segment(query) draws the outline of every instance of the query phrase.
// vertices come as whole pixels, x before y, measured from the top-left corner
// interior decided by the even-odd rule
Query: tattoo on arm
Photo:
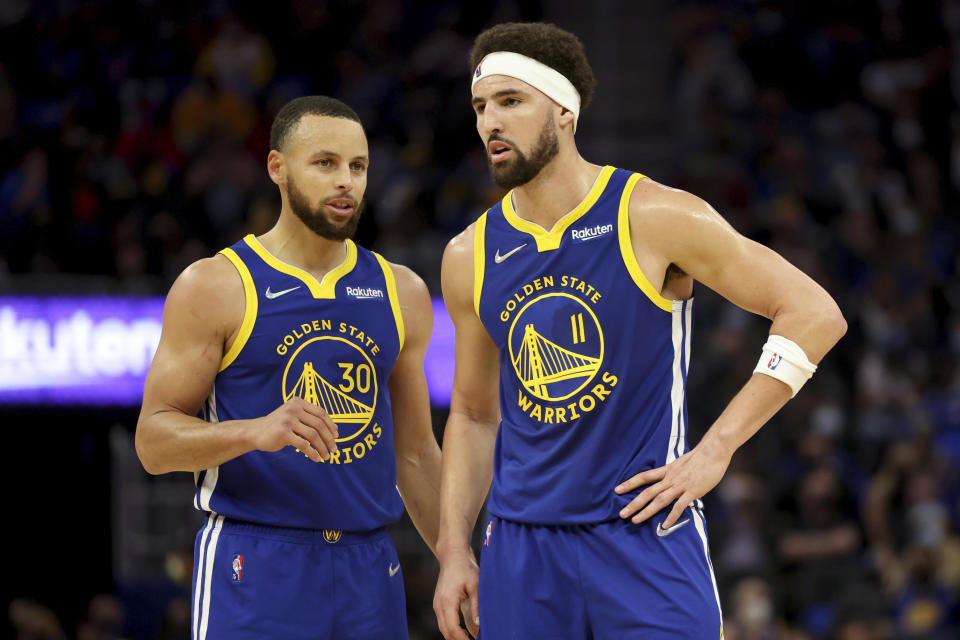
[[[679,267],[676,264],[672,263],[668,265],[665,274],[663,284],[664,287],[669,281],[686,276],[687,274]]]

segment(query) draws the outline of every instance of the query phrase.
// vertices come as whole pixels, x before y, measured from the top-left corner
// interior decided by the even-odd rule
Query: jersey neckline
[[[357,247],[350,239],[345,239],[346,251],[346,257],[339,265],[328,272],[319,281],[311,274],[299,268],[284,262],[272,255],[259,241],[253,234],[249,234],[242,239],[263,261],[276,270],[302,281],[308,288],[315,299],[335,299],[335,287],[339,280],[353,270],[357,261]]]
[[[581,202],[572,210],[559,219],[549,231],[540,225],[520,217],[513,208],[512,199],[513,190],[507,193],[501,202],[504,217],[508,224],[517,230],[532,236],[536,242],[538,252],[554,250],[559,247],[565,232],[568,228],[590,210],[604,191],[610,178],[615,170],[614,166],[606,165],[601,171],[590,190]]]

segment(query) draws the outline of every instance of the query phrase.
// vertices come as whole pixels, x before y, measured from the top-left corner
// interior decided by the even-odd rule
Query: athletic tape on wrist
[[[532,58],[513,52],[500,51],[490,53],[483,58],[476,68],[471,85],[471,89],[479,80],[492,75],[503,75],[519,79],[536,88],[561,106],[571,111],[574,117],[574,131],[575,133],[581,105],[580,95],[571,82],[565,76],[554,69]]]
[[[763,347],[763,352],[753,373],[761,373],[777,379],[787,384],[791,389],[793,398],[818,367],[810,362],[802,348],[794,342],[780,335],[771,334]]]

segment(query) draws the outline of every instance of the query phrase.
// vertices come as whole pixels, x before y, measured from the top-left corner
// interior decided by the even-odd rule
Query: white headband
[[[575,132],[580,109],[580,96],[576,89],[566,77],[554,69],[532,58],[514,52],[498,51],[486,55],[477,66],[472,81],[471,90],[479,80],[491,75],[503,75],[519,79],[536,88],[561,106],[571,111],[574,117],[574,132]]]

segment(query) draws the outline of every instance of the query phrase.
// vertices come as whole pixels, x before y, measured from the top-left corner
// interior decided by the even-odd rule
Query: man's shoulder
[[[472,264],[475,240],[479,229],[485,226],[488,211],[485,211],[478,219],[471,223],[462,231],[449,240],[446,247],[443,260],[446,262],[450,259],[456,261],[466,260]]]
[[[174,284],[180,283],[184,286],[190,288],[220,288],[231,283],[240,281],[237,277],[238,272],[236,266],[222,252],[216,255],[198,260],[187,266],[177,279]]]
[[[688,199],[697,197],[684,190],[664,184],[642,174],[637,174],[641,178],[637,181],[630,204],[636,202],[641,205],[652,206],[667,206],[674,205]]]
[[[632,224],[659,224],[670,225],[677,224],[687,218],[706,215],[716,215],[716,211],[707,203],[699,197],[685,190],[669,186],[647,177],[642,177],[636,184],[630,197],[629,211]]]
[[[426,283],[412,268],[402,264],[389,261],[375,253],[381,261],[384,267],[390,270],[393,275],[398,295],[403,300],[411,296],[416,297],[424,295],[429,296]]]
[[[402,345],[418,344],[423,346],[428,342],[433,325],[431,300],[429,290],[424,280],[410,267],[397,263],[390,262],[378,254],[374,254],[385,271],[389,271],[393,278],[397,300],[400,310],[400,317],[396,319],[402,323]]]
[[[231,306],[244,300],[244,285],[237,267],[222,253],[211,257],[201,259],[189,265],[178,277],[173,284],[167,297],[167,305],[179,306],[184,305],[194,308],[194,302],[201,301],[207,315],[215,316]]]

